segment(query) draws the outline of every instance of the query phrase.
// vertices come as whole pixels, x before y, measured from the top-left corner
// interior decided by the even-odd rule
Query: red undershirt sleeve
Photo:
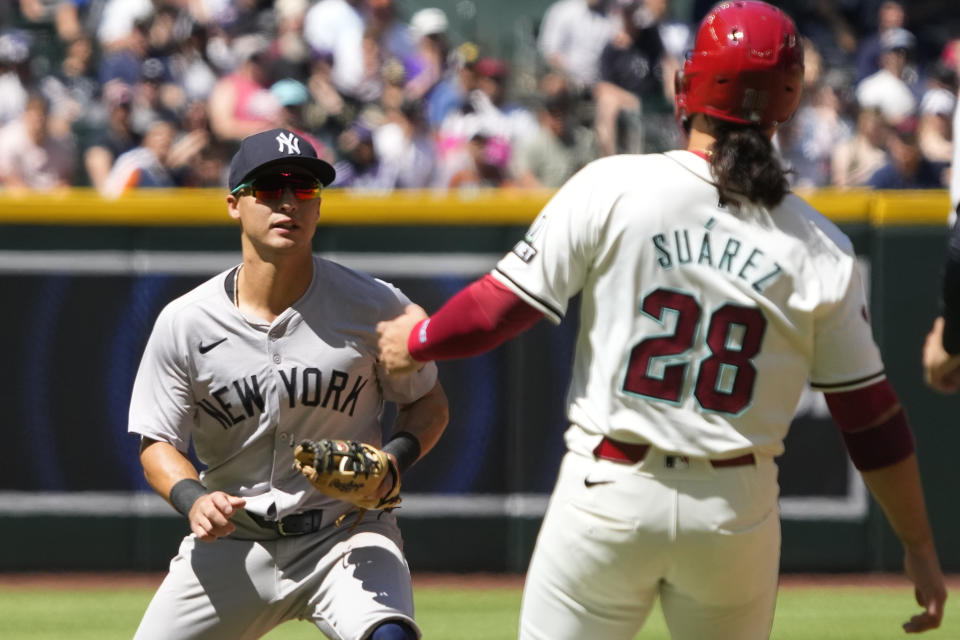
[[[408,350],[414,359],[422,362],[475,356],[490,350],[531,327],[544,316],[541,312],[518,297],[511,290],[488,274],[459,292],[430,317],[417,324],[413,329],[408,339]]]
[[[895,392],[888,381],[886,379],[856,390],[825,394],[828,407],[840,430],[850,457],[857,469],[867,471],[881,468],[903,460],[915,451],[915,445],[912,430]]]

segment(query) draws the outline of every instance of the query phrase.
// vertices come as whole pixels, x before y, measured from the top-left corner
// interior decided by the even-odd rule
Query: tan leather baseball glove
[[[327,496],[348,502],[363,510],[374,509],[391,509],[400,502],[400,475],[395,463],[386,453],[371,445],[355,441],[325,439],[317,441],[303,441],[294,450],[295,466],[314,488]],[[377,498],[380,487],[390,474],[393,485],[387,496]]]

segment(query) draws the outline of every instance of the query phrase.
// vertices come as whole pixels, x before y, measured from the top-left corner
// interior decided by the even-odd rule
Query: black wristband
[[[189,517],[189,512],[193,505],[200,496],[208,493],[206,487],[196,479],[186,478],[177,482],[170,491],[170,502],[178,512],[185,516]]]
[[[421,452],[421,446],[417,437],[410,433],[405,431],[401,431],[393,435],[389,442],[383,447],[383,451],[391,454],[396,458],[399,471],[403,473],[419,459]]]

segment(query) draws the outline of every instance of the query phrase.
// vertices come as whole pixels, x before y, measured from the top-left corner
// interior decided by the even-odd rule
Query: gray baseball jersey
[[[303,439],[338,438],[381,444],[380,417],[385,400],[407,404],[431,391],[438,377],[433,363],[402,379],[388,378],[378,365],[376,323],[397,316],[410,301],[393,285],[316,257],[312,281],[305,294],[271,323],[243,315],[233,301],[238,267],[223,272],[167,305],[158,317],[136,376],[130,408],[128,431],[171,444],[186,454],[192,437],[198,459],[206,466],[201,478],[207,488],[246,498],[246,511],[278,518],[311,509],[344,510],[349,506],[315,492],[293,466],[293,447]]]

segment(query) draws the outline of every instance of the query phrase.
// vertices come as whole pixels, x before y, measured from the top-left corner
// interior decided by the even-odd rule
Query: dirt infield
[[[142,588],[156,588],[164,576],[160,573],[96,573],[67,572],[63,573],[20,573],[0,574],[0,590],[99,589]],[[817,588],[850,586],[896,588],[909,588],[910,584],[903,575],[891,573],[871,573],[867,574],[785,574],[781,576],[781,586],[785,588]],[[444,587],[462,589],[520,589],[523,583],[523,575],[517,574],[474,573],[469,574],[447,573],[418,573],[413,576],[414,588],[433,588]],[[952,591],[960,590],[960,575],[950,575],[948,579],[948,588]]]

